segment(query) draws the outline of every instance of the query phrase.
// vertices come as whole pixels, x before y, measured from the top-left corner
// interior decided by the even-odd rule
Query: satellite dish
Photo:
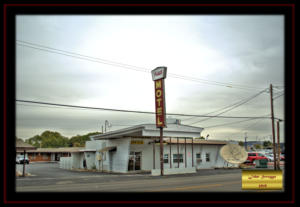
[[[220,153],[223,159],[229,163],[236,164],[240,164],[246,161],[248,156],[248,154],[244,148],[236,144],[227,144],[220,149]]]

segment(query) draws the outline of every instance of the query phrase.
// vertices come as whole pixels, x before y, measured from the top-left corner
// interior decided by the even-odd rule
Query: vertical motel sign
[[[154,82],[155,92],[155,102],[156,122],[156,127],[161,129],[160,130],[160,163],[161,175],[163,175],[163,164],[164,166],[163,159],[163,128],[166,127],[165,106],[165,94],[164,79],[166,78],[167,68],[168,67],[158,67],[151,71],[152,75],[152,78]]]

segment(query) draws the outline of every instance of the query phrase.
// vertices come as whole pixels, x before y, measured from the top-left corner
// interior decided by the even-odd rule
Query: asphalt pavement
[[[16,192],[25,192],[29,191],[34,192],[89,192],[129,192],[188,192],[192,191],[201,192],[242,192],[241,185],[241,169],[203,169],[196,172],[198,173],[177,175],[157,176],[153,176],[149,173],[131,174],[107,173],[96,172],[77,170],[68,170],[59,168],[59,163],[31,163],[26,166],[26,172],[32,176],[20,177],[16,177]],[[22,165],[16,165],[18,170],[22,171]]]

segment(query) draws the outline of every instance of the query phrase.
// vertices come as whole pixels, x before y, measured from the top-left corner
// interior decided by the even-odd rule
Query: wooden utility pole
[[[277,166],[276,161],[277,161],[276,157],[276,153],[275,138],[274,120],[273,104],[273,97],[272,84],[270,84],[270,96],[271,108],[271,112],[272,128],[272,132],[273,144],[273,148],[274,164],[274,170],[278,169],[277,168]]]
[[[280,135],[279,122],[282,120],[277,120],[277,150],[278,156],[277,165],[277,169],[280,170],[280,153],[281,155],[280,148]]]
[[[153,169],[155,169],[155,140],[154,138],[153,145]]]
[[[248,151],[247,148],[247,132],[245,132],[245,140],[244,145],[246,146],[244,146],[246,151]]]
[[[192,167],[194,167],[194,158],[193,145],[193,137],[192,139]]]
[[[170,151],[169,156],[170,168],[172,168],[172,163],[171,159],[172,155],[171,150],[172,146],[171,148],[172,144],[171,145],[172,141],[172,138],[170,137]]]
[[[180,165],[179,162],[179,139],[177,136],[177,155],[178,169]]]
[[[26,152],[24,148],[24,152],[23,163],[23,172],[22,176],[25,177],[25,162]]]

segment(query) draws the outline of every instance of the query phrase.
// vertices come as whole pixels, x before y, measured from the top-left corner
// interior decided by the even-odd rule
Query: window
[[[178,154],[173,154],[173,161],[174,163],[178,163]],[[183,154],[179,154],[179,162],[183,163]]]
[[[169,163],[169,157],[168,159],[169,155],[170,154],[164,154],[164,163]]]
[[[206,153],[206,162],[210,162],[210,153]]]
[[[43,153],[42,156],[43,159],[48,159],[49,158],[48,153],[46,154],[47,153]]]
[[[196,153],[196,158],[197,162],[202,162],[201,153]]]

